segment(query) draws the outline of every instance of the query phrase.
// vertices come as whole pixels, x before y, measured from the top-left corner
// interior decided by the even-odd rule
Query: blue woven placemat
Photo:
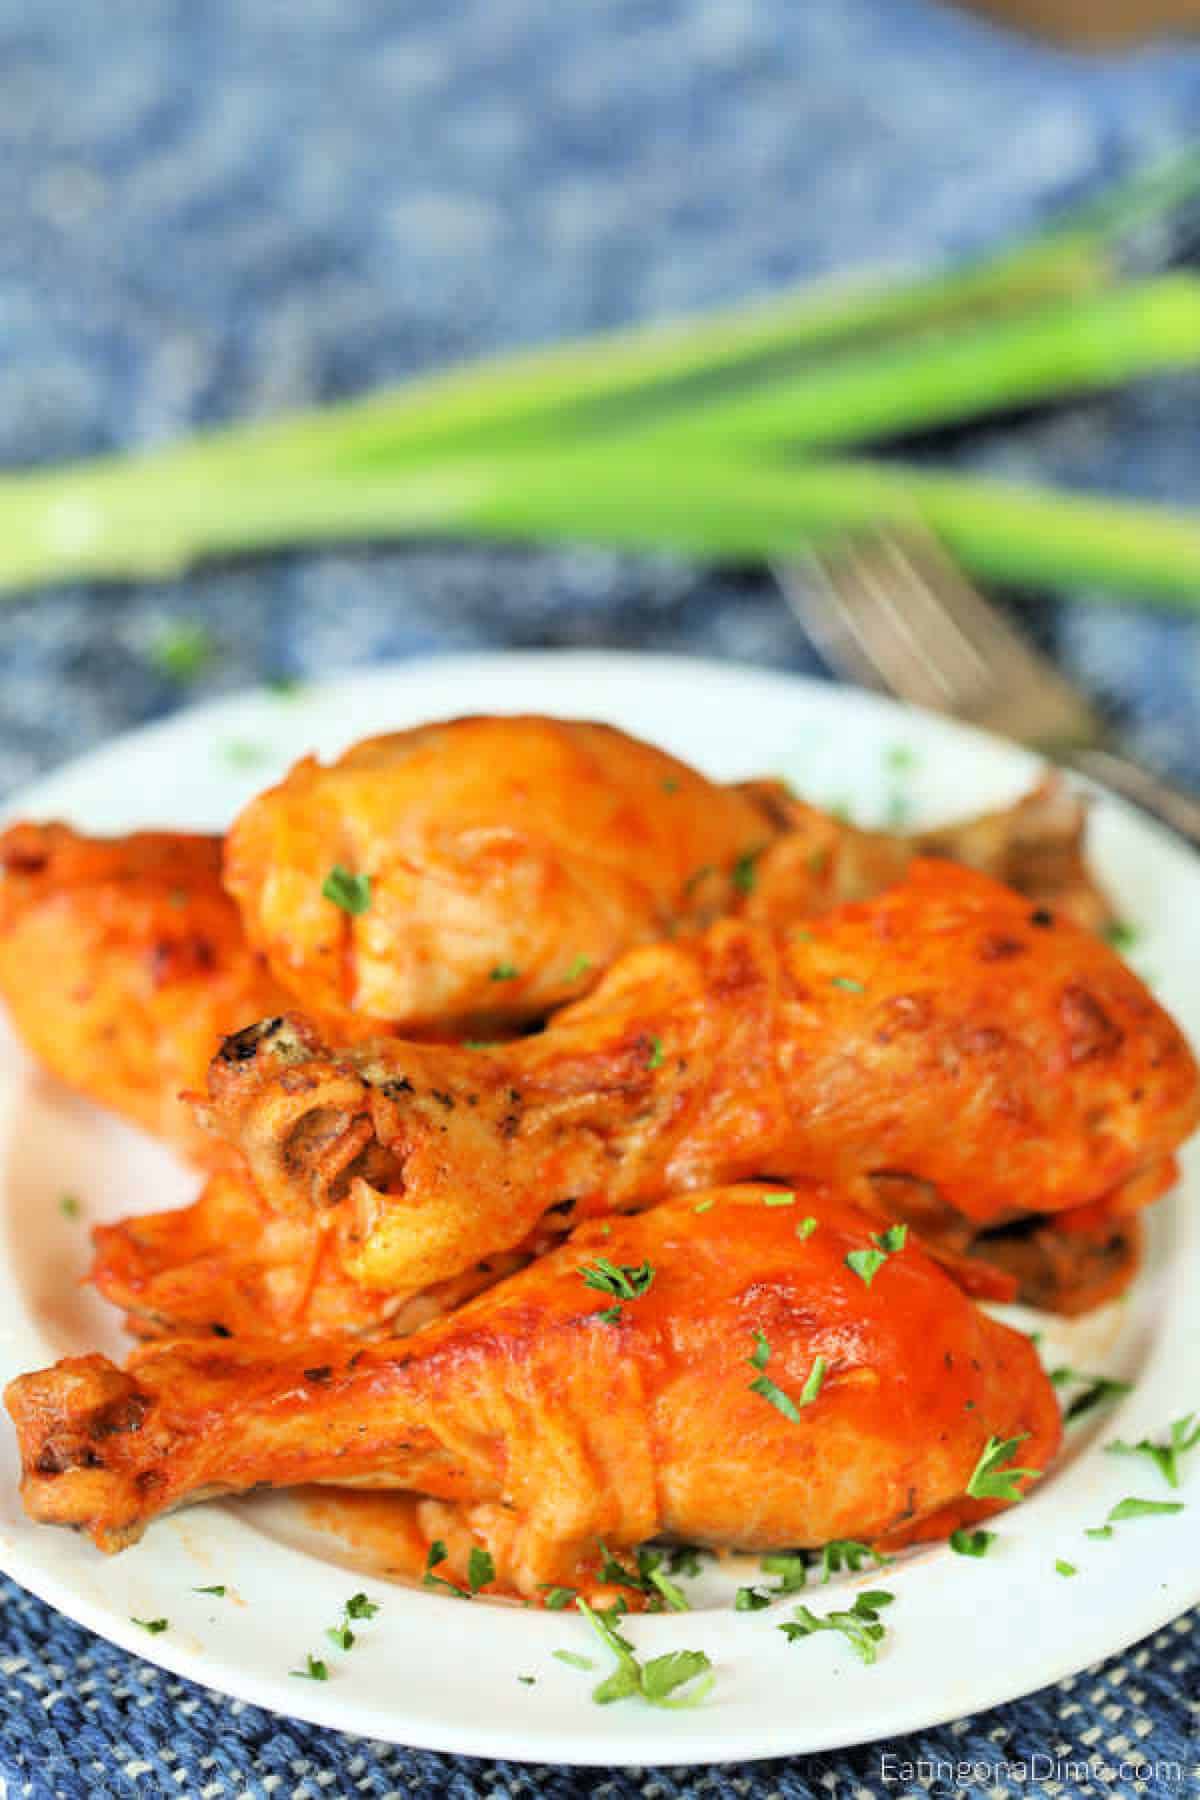
[[[1082,61],[913,0],[302,0],[0,0],[0,459],[23,463],[164,438],[197,423],[333,395],[469,353],[729,299],[802,275],[857,264],[905,264],[994,242],[1200,130],[1200,47],[1154,49],[1122,61]],[[52,1796],[315,1797],[410,1795],[812,1796],[1102,1794],[1173,1796],[1200,1791],[1200,1631],[1186,1619],[1099,1668],[1030,1699],[913,1739],[832,1756],[707,1771],[588,1772],[457,1760],[352,1740],[225,1701],[110,1647],[7,1584],[0,1619],[0,1793]],[[766,580],[588,551],[531,554],[445,547],[285,558],[135,590],[65,588],[0,607],[0,793],[130,724],[270,674],[307,674],[429,651],[526,644],[644,645],[812,670],[814,657]],[[993,469],[1188,501],[1200,496],[1200,382],[1175,378],[1044,421],[958,437],[940,453]],[[1120,712],[1139,746],[1176,773],[1200,781],[1200,624],[1136,611],[1098,593],[1066,606],[1026,600],[1021,612],[1069,669]],[[200,617],[212,631],[217,654],[187,692],[160,673],[151,652],[165,623]]]

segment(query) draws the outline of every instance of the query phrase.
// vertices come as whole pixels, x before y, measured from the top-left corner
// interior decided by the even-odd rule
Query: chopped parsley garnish
[[[223,744],[221,753],[224,761],[233,769],[249,769],[261,767],[270,760],[272,752],[265,746],[247,739],[232,739]]]
[[[830,984],[845,991],[856,994],[862,994],[866,991],[863,983],[851,977],[840,975],[830,976]]]
[[[823,1385],[827,1367],[826,1358],[818,1355],[814,1360],[800,1394],[799,1402],[795,1401],[764,1373],[760,1372],[749,1385],[750,1390],[764,1398],[793,1423],[798,1422],[801,1408],[810,1404],[817,1398]],[[771,1354],[769,1343],[761,1328],[755,1328],[755,1347],[748,1361],[758,1371],[765,1370]]]
[[[545,1594],[544,1605],[548,1610],[556,1611],[563,1610],[571,1604],[575,1597],[576,1590],[563,1586],[543,1586],[542,1590]]]
[[[151,1635],[157,1635],[167,1630],[169,1625],[168,1619],[164,1618],[144,1619],[131,1616],[131,1621]]]
[[[1107,1516],[1107,1520],[1110,1524],[1140,1517],[1175,1514],[1184,1510],[1184,1503],[1147,1500],[1135,1497],[1127,1497],[1112,1508]]]
[[[752,1586],[738,1588],[735,1601],[735,1610],[741,1612],[762,1610],[770,1606],[772,1602],[771,1595],[759,1588]]]
[[[813,1234],[817,1227],[817,1219],[812,1216],[807,1216],[796,1224],[795,1233],[800,1240],[805,1240]]]
[[[227,1589],[222,1583],[209,1586],[195,1587],[191,1590],[196,1593],[216,1596],[217,1597],[225,1597]]]
[[[1068,1423],[1081,1417],[1098,1405],[1110,1403],[1132,1391],[1132,1382],[1106,1376],[1095,1376],[1064,1365],[1049,1372],[1049,1379],[1056,1386],[1079,1385],[1082,1389],[1066,1406],[1064,1416]]]
[[[1140,935],[1136,927],[1124,920],[1114,920],[1105,927],[1103,934],[1107,943],[1119,952],[1125,952],[1135,947],[1139,940]]]
[[[818,1396],[822,1389],[827,1368],[826,1358],[819,1355],[815,1357],[802,1388],[799,1403],[802,1407],[812,1403]]]
[[[763,1195],[763,1204],[768,1207],[782,1207],[794,1205],[795,1201],[795,1193],[790,1191],[779,1191]]]
[[[517,1679],[521,1685],[531,1686],[536,1684],[536,1677],[525,1674],[518,1674]]]
[[[380,1609],[380,1605],[369,1600],[365,1593],[359,1592],[352,1596],[347,1602],[344,1609],[347,1618],[357,1620],[374,1618]]]
[[[592,960],[587,955],[578,955],[573,961],[565,973],[564,979],[569,983],[575,982],[592,969]]]
[[[306,1660],[306,1666],[302,1669],[296,1669],[289,1671],[290,1676],[322,1682],[329,1680],[328,1668],[325,1662],[308,1653]]]
[[[779,1576],[779,1585],[771,1591],[774,1595],[791,1593],[801,1590],[806,1586],[809,1566],[807,1556],[802,1552],[780,1552],[762,1556],[759,1566],[763,1574]]]
[[[423,1585],[429,1588],[445,1591],[461,1599],[469,1599],[470,1595],[457,1585],[434,1573],[437,1568],[446,1561],[448,1553],[445,1543],[441,1540],[436,1540],[431,1543],[428,1553],[423,1578]]]
[[[621,1303],[643,1297],[652,1284],[656,1272],[648,1261],[640,1265],[617,1265],[600,1255],[592,1264],[583,1265],[578,1271],[587,1287],[615,1297],[616,1303],[593,1316],[605,1323],[615,1323],[621,1316]]]
[[[715,1199],[711,1196],[696,1203],[693,1210],[697,1215],[705,1213],[712,1209],[715,1204]]]
[[[842,1540],[836,1539],[830,1541],[822,1547],[820,1554],[820,1564],[823,1582],[828,1582],[833,1575],[846,1571],[858,1573],[865,1564],[870,1563],[877,1567],[883,1567],[893,1559],[889,1555],[879,1552],[864,1542],[848,1539]]]
[[[655,1070],[662,1065],[664,1058],[664,1052],[661,1037],[654,1035],[649,1038],[649,1050],[645,1066],[649,1070]]]
[[[833,1631],[841,1633],[862,1661],[870,1665],[877,1660],[878,1645],[885,1635],[885,1627],[878,1619],[879,1611],[894,1601],[894,1595],[884,1590],[871,1590],[858,1594],[851,1609],[833,1611],[820,1619],[804,1604],[796,1608],[793,1620],[778,1626],[790,1642],[823,1631]]]
[[[1200,1421],[1195,1413],[1189,1413],[1171,1423],[1166,1441],[1156,1441],[1144,1438],[1133,1444],[1117,1439],[1105,1446],[1109,1454],[1143,1455],[1149,1458],[1171,1487],[1179,1487],[1178,1459],[1200,1444]]]
[[[371,902],[371,877],[367,874],[354,874],[340,864],[335,864],[330,870],[322,885],[321,894],[327,899],[351,916],[359,916],[369,909]]]
[[[569,1666],[583,1670],[591,1670],[595,1668],[595,1663],[592,1659],[577,1653],[562,1649],[553,1651],[553,1656],[558,1660]]]
[[[1107,1524],[1097,1528],[1087,1528],[1084,1533],[1087,1537],[1098,1540],[1110,1539],[1114,1536],[1112,1526]]]
[[[976,1499],[993,1499],[1014,1502],[1022,1499],[1022,1490],[1018,1484],[1023,1479],[1035,1479],[1041,1475],[1041,1470],[1012,1466],[1011,1459],[1030,1434],[1026,1432],[1010,1439],[1003,1440],[990,1436],[967,1484],[966,1495]]]
[[[577,1605],[598,1635],[617,1659],[616,1669],[593,1690],[592,1699],[601,1706],[638,1694],[653,1705],[671,1708],[690,1707],[700,1704],[711,1691],[714,1684],[710,1660],[704,1652],[688,1650],[672,1651],[643,1663],[636,1656],[633,1645],[616,1628],[605,1614],[598,1613],[580,1596]],[[691,1688],[689,1693],[672,1698],[683,1687]]]
[[[472,1595],[477,1594],[482,1588],[495,1581],[495,1569],[493,1557],[487,1549],[472,1545],[468,1561],[468,1584]]]
[[[636,1551],[636,1569],[631,1569],[621,1562],[602,1541],[599,1546],[602,1556],[600,1579],[606,1583],[626,1587],[650,1597],[651,1610],[661,1610],[664,1605],[673,1611],[689,1611],[690,1604],[682,1591],[666,1572],[667,1555],[666,1551],[643,1547]]]
[[[950,1535],[949,1542],[952,1549],[959,1554],[975,1558],[985,1557],[997,1534],[981,1529],[970,1530],[961,1527],[955,1529]]]
[[[1078,1573],[1077,1566],[1061,1558],[1055,1560],[1055,1567],[1056,1571],[1060,1576],[1067,1577],[1073,1577]]]
[[[339,1626],[327,1629],[326,1636],[335,1646],[345,1651],[353,1647],[355,1641],[355,1636],[349,1625],[343,1622]]]
[[[162,627],[148,647],[148,659],[157,671],[168,679],[182,684],[195,680],[213,661],[216,651],[216,641],[206,625],[196,620],[179,620]]]
[[[907,1240],[907,1225],[898,1224],[889,1227],[885,1232],[870,1234],[874,1248],[857,1250],[847,1253],[844,1263],[869,1287],[877,1274],[889,1257],[903,1249]]]
[[[60,1213],[66,1218],[74,1220],[80,1216],[81,1210],[81,1204],[77,1195],[66,1192],[60,1195],[58,1203]]]
[[[519,978],[519,971],[515,964],[508,961],[501,961],[493,966],[489,973],[489,979],[495,982],[513,980]]]
[[[734,863],[731,873],[731,880],[734,887],[738,892],[748,895],[754,890],[757,878],[756,865],[766,846],[761,844],[755,848],[742,854]]]

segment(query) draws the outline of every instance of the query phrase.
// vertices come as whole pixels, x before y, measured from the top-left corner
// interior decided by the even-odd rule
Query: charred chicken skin
[[[17,1032],[37,1059],[69,1086],[168,1141],[188,1156],[210,1160],[220,1147],[197,1127],[180,1090],[202,1087],[208,1062],[224,1034],[282,1004],[283,994],[246,941],[236,908],[220,886],[221,840],[179,833],[145,832],[110,840],[85,837],[65,825],[19,823],[0,834],[0,992]]]
[[[301,1018],[277,1017],[228,1039],[211,1067],[208,1120],[245,1155],[266,1204],[286,1215],[337,1220],[345,1273],[368,1288],[410,1292],[456,1276],[476,1261],[517,1247],[555,1210],[571,1224],[595,1211],[637,1209],[666,1194],[761,1176],[833,1180],[881,1216],[908,1220],[940,1254],[987,1253],[988,1237],[1058,1215],[1064,1230],[1109,1242],[1121,1217],[1154,1196],[1170,1178],[1170,1158],[1200,1114],[1198,1071],[1181,1033],[1135,975],[1099,939],[963,868],[917,863],[901,886],[784,934],[728,920],[691,939],[630,952],[587,998],[558,1014],[542,1035],[488,1049],[382,1041],[334,1051]]]
[[[262,1339],[147,1345],[121,1371],[98,1355],[73,1358],[10,1383],[5,1398],[19,1435],[25,1507],[34,1519],[86,1529],[105,1551],[132,1543],[155,1516],[187,1502],[255,1487],[315,1482],[415,1490],[441,1501],[463,1528],[455,1540],[489,1547],[500,1584],[531,1596],[543,1582],[575,1582],[598,1566],[599,1544],[626,1549],[659,1535],[761,1551],[852,1538],[886,1545],[939,1536],[996,1508],[967,1496],[973,1472],[990,1440],[1020,1438],[1020,1468],[1044,1470],[1059,1444],[1059,1406],[1027,1338],[983,1314],[909,1237],[866,1284],[846,1258],[869,1245],[876,1220],[814,1187],[789,1206],[766,1206],[761,1186],[672,1201],[637,1217],[590,1224],[532,1266],[407,1339],[357,1347],[320,1338],[286,1350]],[[634,1296],[619,1301],[593,1284],[605,1265],[625,1272]]]

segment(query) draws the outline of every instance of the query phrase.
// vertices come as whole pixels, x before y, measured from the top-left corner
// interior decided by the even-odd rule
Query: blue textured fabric
[[[481,351],[731,299],[833,268],[909,265],[997,241],[1200,129],[1200,47],[1164,46],[1122,59],[1074,59],[917,0],[291,0],[0,0],[0,460],[23,464],[166,438],[196,424],[335,395]],[[938,1766],[886,1783],[880,1749],[713,1771],[588,1772],[475,1763],[359,1742],[269,1716],[155,1672],[6,1585],[0,1622],[0,1788],[33,1796],[525,1795],[699,1796],[1107,1793],[1160,1797],[1198,1791],[1200,1631],[1183,1620],[1120,1658],[1028,1700],[888,1748]],[[284,558],[137,589],[63,588],[0,608],[0,793],[130,724],[272,673],[310,674],[429,651],[502,645],[645,645],[813,670],[816,660],[766,579],[585,550],[544,553],[430,547]],[[1175,378],[1053,417],[948,437],[925,453],[981,467],[1186,502],[1200,495],[1200,382]],[[1028,596],[1013,603],[1070,670],[1120,713],[1144,752],[1200,780],[1200,626],[1092,594],[1058,606]],[[149,651],[165,622],[203,617],[218,653],[186,694],[159,672]],[[1070,1771],[1056,1788],[1036,1756],[1104,1765],[1091,1782]],[[1182,1766],[1135,1783],[1119,1767],[1138,1755]]]

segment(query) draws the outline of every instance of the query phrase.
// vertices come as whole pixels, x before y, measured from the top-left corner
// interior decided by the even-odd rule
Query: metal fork
[[[902,530],[884,529],[774,571],[790,607],[835,671],[862,684],[1008,737],[1120,793],[1200,848],[1200,799],[1177,788],[1124,753],[1096,709],[1008,624],[962,573],[932,535],[906,524]]]

